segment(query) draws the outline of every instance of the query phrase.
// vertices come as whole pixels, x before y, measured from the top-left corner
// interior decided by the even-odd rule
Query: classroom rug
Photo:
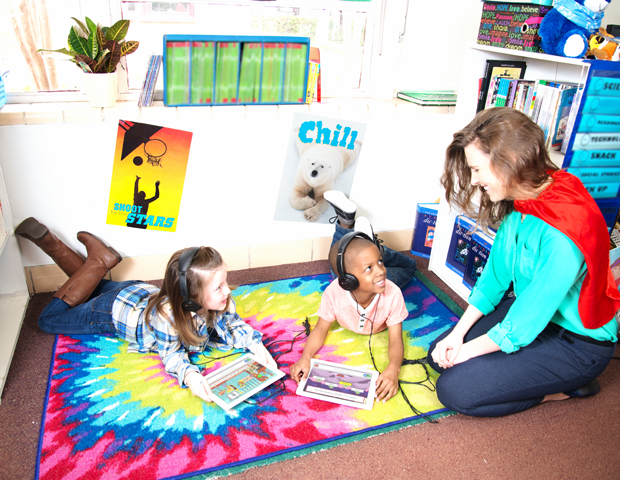
[[[418,414],[407,405],[400,393],[386,403],[375,403],[371,412],[296,395],[296,383],[287,377],[284,390],[278,390],[276,384],[255,396],[262,404],[242,404],[227,412],[215,404],[202,402],[165,372],[158,354],[127,353],[127,343],[111,335],[58,335],[53,354],[40,437],[36,476],[40,479],[177,479],[198,476],[207,478],[230,475],[252,467],[306,454],[451,414],[438,401],[433,388],[437,375],[429,366],[430,380],[426,380],[426,368],[421,365],[403,366],[400,379],[423,383],[402,386],[407,398]],[[322,292],[332,280],[328,274],[241,286],[233,292],[239,315],[263,334],[263,341],[277,358],[280,369],[286,373],[301,354],[305,341],[304,320],[314,326]],[[441,300],[431,292],[432,284],[420,274],[403,290],[409,315],[403,326],[406,359],[424,358],[431,341],[455,322],[462,311],[446,296]],[[352,333],[334,323],[317,358],[373,369],[368,347],[369,337]],[[372,336],[372,351],[379,371],[387,365],[387,330]],[[230,360],[215,358],[231,353],[211,350],[190,359],[210,372]]]

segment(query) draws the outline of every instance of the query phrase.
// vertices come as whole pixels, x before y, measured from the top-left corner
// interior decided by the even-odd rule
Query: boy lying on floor
[[[354,231],[344,235],[340,241],[331,246],[329,257],[330,265],[339,277],[331,283],[324,292],[318,312],[319,320],[307,339],[302,356],[290,369],[290,375],[298,383],[309,374],[311,359],[323,345],[332,323],[337,320],[342,327],[357,333],[369,335],[388,329],[389,342],[388,347],[389,364],[379,375],[376,386],[376,400],[386,402],[398,392],[398,378],[404,354],[401,323],[408,315],[401,290],[386,277],[386,269],[383,264],[382,248],[370,228],[368,232]]]

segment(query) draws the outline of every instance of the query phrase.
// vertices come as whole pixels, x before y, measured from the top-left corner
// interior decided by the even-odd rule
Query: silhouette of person
[[[160,180],[156,181],[155,185],[156,189],[155,195],[151,199],[146,199],[146,193],[143,191],[139,191],[139,185],[140,177],[136,175],[136,179],[134,189],[134,195],[133,204],[137,210],[134,214],[132,222],[127,222],[127,227],[146,229],[148,225],[145,223],[147,216],[149,204],[159,198],[159,190]]]

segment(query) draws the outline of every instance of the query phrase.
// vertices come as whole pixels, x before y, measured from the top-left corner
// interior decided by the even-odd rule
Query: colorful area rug
[[[59,336],[55,345],[41,431],[36,477],[42,479],[164,479],[229,475],[251,467],[305,454],[450,414],[438,401],[435,392],[419,385],[404,385],[405,393],[412,405],[426,416],[415,415],[400,394],[384,404],[376,404],[370,412],[295,395],[296,384],[290,379],[285,380],[286,389],[256,405],[243,403],[227,413],[213,403],[205,403],[179,387],[177,381],[165,373],[158,354],[128,354],[126,342],[109,335]],[[263,334],[264,343],[290,339],[304,330],[302,323],[307,317],[314,326],[321,295],[331,280],[329,274],[240,286],[234,293],[240,315]],[[454,303],[452,311],[439,299],[426,287],[433,287],[423,276],[417,276],[404,291],[409,317],[403,324],[406,359],[424,358],[430,342],[453,323],[461,312]],[[373,368],[368,349],[368,337],[354,334],[334,324],[318,356],[325,360]],[[372,336],[372,351],[380,370],[387,366],[387,331]],[[277,363],[285,373],[300,356],[306,340],[298,340],[290,353],[281,355]],[[402,367],[401,380],[424,381],[427,375],[422,365]],[[194,363],[205,364],[214,357],[225,353],[211,351],[191,358]],[[286,352],[291,346],[290,341],[271,344],[271,353]],[[224,364],[224,359],[208,363],[208,371]],[[429,368],[433,384],[437,375]],[[260,394],[270,395],[269,388]]]

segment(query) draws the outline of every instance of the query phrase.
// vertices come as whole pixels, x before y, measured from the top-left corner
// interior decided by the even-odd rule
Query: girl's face
[[[486,192],[492,202],[500,202],[508,197],[507,189],[501,179],[497,177],[491,169],[490,157],[479,149],[474,142],[465,147],[464,149],[468,165],[471,170],[471,184],[481,186]]]
[[[227,271],[225,266],[221,266],[221,267],[211,272],[205,274],[205,281],[202,296],[202,305],[204,310],[222,311],[226,307],[229,295],[231,291],[227,283]]]

